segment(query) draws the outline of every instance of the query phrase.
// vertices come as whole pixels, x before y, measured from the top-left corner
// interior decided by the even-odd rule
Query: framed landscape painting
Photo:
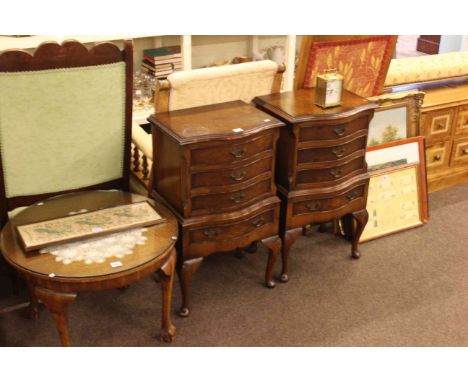
[[[424,97],[424,93],[419,91],[413,91],[402,93],[386,94],[368,99],[376,103],[380,106],[375,110],[374,116],[369,125],[369,131],[367,144],[368,148],[377,145],[396,141],[419,135],[420,108]]]

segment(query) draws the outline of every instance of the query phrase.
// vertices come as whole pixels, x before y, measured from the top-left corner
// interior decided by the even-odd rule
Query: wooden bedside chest
[[[189,286],[191,277],[201,264],[204,257],[216,252],[229,251],[249,246],[253,242],[260,241],[270,250],[265,279],[267,287],[274,287],[273,267],[281,249],[281,241],[279,237],[279,217],[280,201],[276,194],[274,178],[276,144],[282,122],[242,101],[224,103],[157,114],[148,118],[153,127],[154,167],[154,190],[152,194],[155,198],[165,201],[178,218],[180,233],[178,252],[178,270],[182,288],[183,302],[179,314],[184,317],[190,315]]]
[[[369,176],[365,159],[365,153],[369,123],[377,106],[363,98],[344,90],[342,106],[324,109],[314,105],[315,89],[300,89],[292,92],[279,93],[255,98],[253,102],[261,109],[285,122],[286,126],[280,129],[277,153],[276,176],[279,194],[282,200],[280,230],[283,241],[283,268],[281,278],[285,283],[288,279],[288,259],[291,247],[306,225],[325,222],[340,218],[343,226],[352,243],[352,258],[360,258],[357,245],[368,218],[366,207]]]

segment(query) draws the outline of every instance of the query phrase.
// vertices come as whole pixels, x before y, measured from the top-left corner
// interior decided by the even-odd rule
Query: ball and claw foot
[[[358,259],[362,256],[361,255],[359,251],[353,251],[351,255],[351,258],[354,259]]]
[[[159,337],[161,341],[165,343],[172,343],[175,337],[175,327],[171,327],[169,330],[164,328],[161,329]]]
[[[190,311],[189,308],[185,307],[181,307],[183,308],[180,308],[179,312],[179,316],[182,317],[188,317],[190,315]]]
[[[285,283],[289,281],[289,276],[287,274],[283,273],[282,275],[281,273],[280,280],[281,282]]]
[[[273,280],[270,280],[265,283],[265,284],[267,288],[271,288],[269,289],[275,288],[276,284]]]

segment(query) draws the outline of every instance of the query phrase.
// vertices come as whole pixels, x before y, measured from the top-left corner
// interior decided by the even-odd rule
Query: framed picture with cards
[[[424,151],[424,137],[414,137],[408,139],[375,146],[367,149],[366,158],[368,165],[370,177],[367,205],[369,216],[368,222],[361,237],[360,242],[364,242],[404,230],[420,226],[428,222],[428,207],[426,169]]]

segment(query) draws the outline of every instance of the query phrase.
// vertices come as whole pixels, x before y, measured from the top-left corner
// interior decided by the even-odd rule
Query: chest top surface
[[[254,98],[253,102],[263,109],[268,111],[292,124],[302,122],[318,120],[330,120],[348,117],[364,111],[377,108],[377,104],[355,94],[343,89],[342,105],[328,108],[321,108],[315,104],[315,88],[310,89],[300,89],[293,91],[268,95]]]
[[[181,144],[187,144],[214,139],[234,139],[276,127],[283,126],[283,123],[253,106],[242,101],[233,101],[224,103],[179,110],[152,115],[148,120],[153,124],[157,126],[173,137]]]

